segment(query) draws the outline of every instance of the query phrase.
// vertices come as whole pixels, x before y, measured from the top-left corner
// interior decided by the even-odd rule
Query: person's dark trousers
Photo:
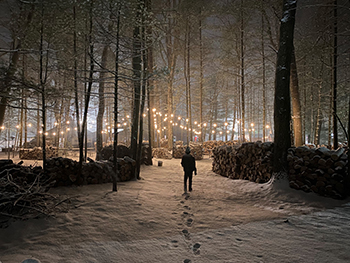
[[[192,180],[193,172],[185,172],[184,177],[184,190],[186,193],[187,189],[187,180],[189,180],[189,191],[192,191]]]

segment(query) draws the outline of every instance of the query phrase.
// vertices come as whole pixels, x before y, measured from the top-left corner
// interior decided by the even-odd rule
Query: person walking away
[[[193,170],[196,176],[197,175],[197,171],[196,167],[195,158],[189,153],[191,152],[189,147],[187,147],[185,151],[185,155],[182,158],[181,164],[184,170],[184,192],[187,193],[187,179],[189,182],[189,191],[192,191],[192,182]]]

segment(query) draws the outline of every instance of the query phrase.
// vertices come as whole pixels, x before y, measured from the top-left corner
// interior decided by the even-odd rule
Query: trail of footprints
[[[199,243],[195,243],[191,242],[191,236],[189,230],[193,225],[194,223],[194,218],[193,220],[194,215],[191,212],[191,207],[185,204],[185,201],[189,199],[190,195],[185,195],[185,200],[181,200],[180,203],[183,209],[181,216],[182,218],[183,223],[179,223],[179,226],[183,227],[184,226],[186,227],[181,231],[183,235],[189,246],[195,255],[199,255],[200,254],[200,250],[201,244]],[[185,258],[184,263],[190,263],[191,261],[190,259],[186,259]],[[173,239],[172,243],[177,243],[177,241]]]

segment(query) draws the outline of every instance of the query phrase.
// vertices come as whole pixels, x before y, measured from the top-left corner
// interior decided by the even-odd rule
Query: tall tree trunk
[[[332,93],[333,95],[332,89],[330,89],[329,99],[329,103],[328,120],[328,147],[332,148],[332,136],[331,138],[332,131],[332,125],[333,109],[333,98]]]
[[[73,19],[74,23],[73,42],[74,66],[74,92],[75,100],[76,120],[77,134],[79,149],[79,158],[78,173],[78,177],[81,177],[82,168],[83,156],[83,137],[81,137],[80,118],[79,106],[78,87],[77,65],[77,43],[76,22],[76,5],[74,5],[73,8]]]
[[[147,160],[151,160],[150,161],[149,165],[152,165],[152,147],[154,144],[154,136],[152,127],[151,114],[152,104],[151,106],[150,89],[154,89],[153,84],[154,82],[152,77],[153,71],[153,49],[151,43],[148,43],[147,52],[147,76],[147,95],[148,115],[148,134],[149,146],[147,156]],[[146,6],[147,10],[151,11],[152,9],[152,1],[150,0],[146,0]],[[148,36],[152,36],[152,27],[148,26],[147,31]]]
[[[214,128],[214,132],[213,139],[216,140],[217,138],[217,125],[216,121],[218,118],[218,90],[217,83],[215,83],[214,90],[214,98],[213,111],[213,115],[215,123],[213,124]]]
[[[21,105],[20,114],[20,120],[19,124],[20,122],[19,129],[19,148],[23,147],[22,146],[23,132],[24,113],[24,88],[22,91]]]
[[[241,77],[241,115],[242,135],[242,140],[244,143],[245,139],[245,80],[244,76],[245,72],[244,73],[245,68],[244,63],[244,30],[243,25],[244,27],[243,18],[243,0],[241,0],[241,8],[240,27],[240,56],[241,66],[240,64],[241,73],[240,71]]]
[[[88,40],[89,46],[90,66],[89,72],[88,87],[87,92],[85,95],[85,103],[83,119],[82,127],[85,127],[87,124],[87,117],[92,87],[93,83],[94,63],[94,45],[92,40],[93,30],[93,16],[92,12],[93,10],[94,0],[91,0],[90,4],[89,13],[89,31]],[[81,140],[82,142],[85,135],[85,130],[87,129],[82,129],[81,134]],[[77,178],[78,182],[82,180],[80,176]],[[82,158],[78,161],[82,162]]]
[[[117,17],[116,40],[115,61],[115,68],[114,89],[114,132],[113,153],[113,163],[114,171],[113,182],[113,186],[112,190],[117,191],[117,178],[118,171],[117,154],[118,154],[117,150],[118,144],[118,101],[119,69],[119,52],[120,30],[120,20],[121,8],[121,4],[118,4]]]
[[[347,190],[347,194],[350,195],[350,155],[349,151],[350,147],[350,114],[350,97],[349,97],[348,114],[348,126],[347,131],[348,137],[347,135],[348,147],[348,162],[347,167],[348,173],[346,177],[345,178],[345,185]]]
[[[292,121],[293,119],[294,139],[294,146],[297,147],[301,146],[303,144],[302,133],[302,123],[301,108],[300,101],[299,88],[297,71],[295,53],[294,44],[293,47],[291,62],[291,77],[290,75],[291,81],[291,88],[292,110],[293,114]]]
[[[97,118],[96,137],[96,160],[101,160],[102,156],[101,157],[101,153],[103,146],[103,133],[102,135],[103,129],[104,119],[103,119],[105,108],[105,94],[104,96],[105,88],[105,84],[107,73],[106,74],[107,61],[108,51],[109,45],[105,45],[103,49],[102,56],[101,69],[100,73],[99,88],[98,95],[99,93],[99,102]]]
[[[36,131],[37,132],[36,139],[37,139],[36,142],[36,146],[39,147],[41,146],[41,139],[40,135],[42,131],[40,127],[41,127],[40,122],[41,124],[40,105],[40,94],[38,94],[37,101],[37,106],[36,123],[37,124]]]
[[[140,112],[139,136],[138,149],[138,153],[136,161],[137,166],[136,169],[137,179],[140,179],[140,171],[142,152],[143,132],[143,116],[145,103],[146,91],[146,86],[147,82],[146,81],[145,70],[147,67],[147,61],[145,51],[142,51],[142,70],[141,74],[142,88],[142,94]],[[145,38],[143,35],[142,39],[142,43],[145,43]],[[143,45],[142,50],[145,50],[145,47]]]
[[[168,79],[167,105],[167,113],[170,121],[170,117],[173,112],[173,85],[175,73],[176,61],[177,57],[176,53],[176,48],[178,44],[177,36],[178,34],[177,30],[172,28],[176,25],[176,19],[171,15],[173,17],[169,17],[167,23],[168,24],[169,32],[167,32],[165,42],[166,42],[166,46],[167,64],[169,72]],[[173,148],[173,133],[172,124],[168,120],[168,125],[167,129],[168,135],[168,148],[171,149]],[[173,10],[175,7],[175,0],[168,0],[168,8]]]
[[[11,83],[16,71],[17,64],[19,60],[19,56],[22,45],[21,40],[25,39],[25,35],[20,37],[16,37],[13,41],[14,41],[13,45],[14,51],[10,57],[10,63],[8,68],[6,71],[4,79],[4,84],[0,89],[0,95],[1,93],[0,100],[0,127],[3,126],[8,100],[10,93],[11,87]],[[21,32],[26,32],[27,27],[31,23],[33,15],[34,9],[34,5],[32,5],[32,9],[29,12],[26,17],[26,23],[23,24],[25,25]]]
[[[25,95],[24,102],[24,106],[25,110],[24,111],[24,148],[27,148],[27,140],[28,132],[27,117],[27,98]]]
[[[187,146],[189,146],[189,141],[191,141],[190,136],[190,126],[189,128],[190,113],[189,92],[189,73],[188,66],[189,68],[188,58],[189,60],[188,51],[189,51],[188,47],[188,43],[189,33],[188,34],[189,26],[189,22],[187,18],[186,21],[185,37],[184,52],[184,73],[186,89],[186,138]]]
[[[319,145],[320,141],[320,136],[319,138],[320,133],[321,123],[322,123],[321,116],[321,91],[322,87],[321,84],[319,88],[318,101],[317,112],[315,125],[314,142],[315,145]]]
[[[262,133],[263,138],[263,142],[267,141],[266,140],[266,74],[265,55],[264,35],[264,16],[262,12],[261,21],[262,26],[261,29],[261,40],[262,60],[262,88],[263,94],[262,92],[263,106],[263,130],[262,128],[263,134]],[[263,3],[265,2],[263,1],[261,1],[262,5],[262,11],[264,8]]]
[[[191,94],[191,80],[190,57],[190,32],[191,28],[189,22],[188,24],[188,28],[187,35],[188,33],[187,40],[187,70],[188,88],[188,105],[189,113],[188,111],[189,117],[190,141],[193,141],[193,137],[192,118],[192,113]]]
[[[41,3],[41,19],[40,24],[41,22],[40,33],[40,53],[39,64],[40,62],[39,71],[39,77],[41,93],[41,99],[42,109],[41,107],[42,115],[42,146],[43,168],[43,172],[46,173],[46,108],[45,83],[46,77],[44,77],[43,72],[44,68],[43,61],[44,52],[43,50],[43,46],[44,38],[43,40],[44,28],[44,23],[43,18],[44,12],[43,3]],[[46,52],[49,53],[48,49]],[[47,71],[47,66],[46,69]]]
[[[138,142],[139,130],[140,108],[141,78],[141,67],[142,63],[141,44],[141,38],[140,25],[135,25],[133,33],[133,56],[132,60],[133,74],[133,82],[134,90],[133,97],[134,95],[133,110],[132,126],[131,133],[131,146],[132,156],[135,161],[137,158],[137,152],[138,148],[137,146]],[[141,20],[141,0],[139,3],[137,13],[137,21]],[[137,180],[137,172],[138,171],[134,170],[134,179]]]
[[[293,42],[295,19],[296,5],[296,1],[292,0],[283,0],[283,15],[281,20],[280,31],[279,48],[277,57],[276,74],[275,86],[274,125],[274,134],[275,138],[274,143],[274,157],[273,164],[274,172],[283,172],[287,167],[287,152],[291,145],[290,128],[291,111],[290,106],[290,67],[293,48]]]
[[[333,40],[334,41],[333,46],[333,135],[334,137],[333,148],[336,149],[338,148],[338,137],[337,120],[337,116],[336,118],[337,112],[337,59],[338,55],[337,48],[337,30],[338,32],[337,23],[337,0],[334,0],[334,23],[333,27],[334,31]]]
[[[200,11],[199,26],[199,41],[200,49],[199,47],[200,55],[200,81],[199,85],[200,93],[200,108],[199,106],[200,114],[200,141],[203,142],[205,137],[205,135],[203,138],[203,49],[202,30],[202,6]]]

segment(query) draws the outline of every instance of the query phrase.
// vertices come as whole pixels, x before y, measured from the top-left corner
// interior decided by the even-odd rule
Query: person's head
[[[185,153],[188,154],[191,152],[190,147],[186,147]]]

